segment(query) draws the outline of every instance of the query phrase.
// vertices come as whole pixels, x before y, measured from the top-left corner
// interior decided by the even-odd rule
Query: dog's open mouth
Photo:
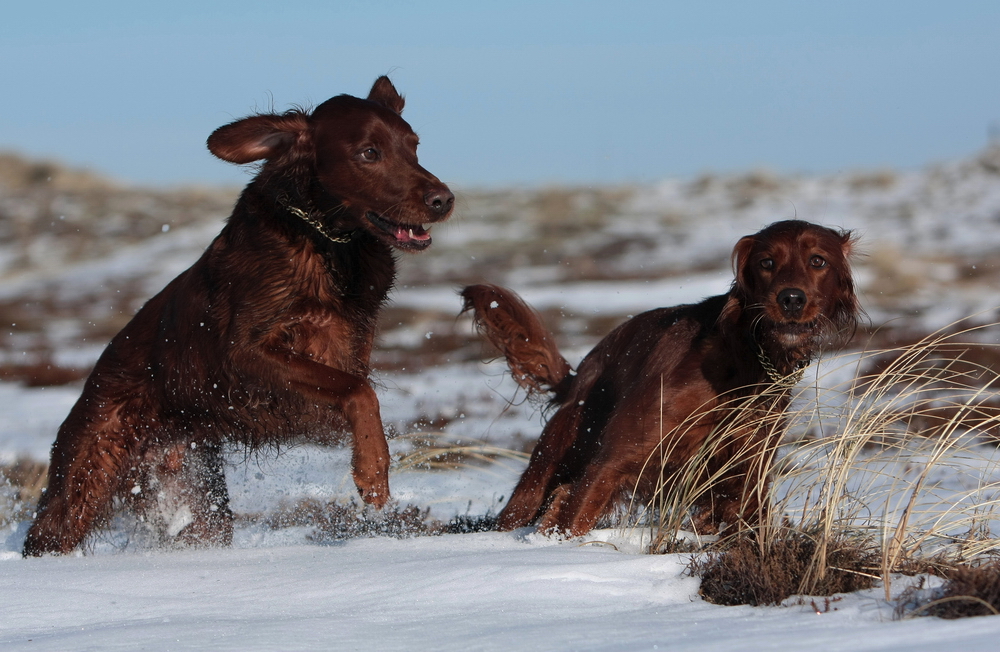
[[[370,211],[365,215],[369,222],[390,237],[390,243],[399,248],[414,250],[427,248],[431,243],[430,227],[425,227],[420,224],[415,225],[399,224]]]

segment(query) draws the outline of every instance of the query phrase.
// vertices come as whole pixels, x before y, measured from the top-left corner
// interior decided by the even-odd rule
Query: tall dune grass
[[[997,323],[974,327],[940,330],[915,343],[890,349],[870,350],[829,357],[816,366],[808,383],[794,389],[792,405],[785,414],[730,403],[721,409],[745,411],[741,416],[774,427],[784,418],[788,431],[754,452],[758,463],[772,468],[771,509],[752,534],[761,552],[790,533],[807,534],[815,543],[807,569],[798,578],[794,593],[813,593],[830,571],[829,552],[849,541],[862,551],[876,553],[879,567],[860,571],[880,578],[889,597],[893,572],[924,566],[929,562],[955,564],[981,561],[1000,550],[997,527],[1000,480],[996,431],[1000,430],[1000,372],[991,364],[999,346],[984,340],[996,331]],[[690,514],[699,496],[710,490],[721,473],[707,478],[700,470],[742,421],[736,418],[709,438],[700,454],[672,477],[666,478],[646,511],[652,525],[652,551],[670,550],[683,528],[690,527]],[[653,456],[667,455],[680,432],[664,433],[664,443]]]

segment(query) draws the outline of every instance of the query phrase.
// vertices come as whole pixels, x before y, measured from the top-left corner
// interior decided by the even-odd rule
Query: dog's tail
[[[570,366],[557,349],[554,339],[541,322],[540,316],[515,293],[508,289],[490,284],[466,286],[460,293],[464,300],[463,313],[472,309],[475,324],[479,332],[502,353],[516,382],[535,396],[553,391],[557,399],[568,389],[573,377]]]

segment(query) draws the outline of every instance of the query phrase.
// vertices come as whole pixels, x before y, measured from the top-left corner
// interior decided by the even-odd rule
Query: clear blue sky
[[[377,75],[388,73],[409,102],[404,114],[421,136],[421,162],[454,186],[637,181],[763,166],[788,173],[891,166],[911,168],[972,153],[985,145],[991,131],[1000,133],[1000,1],[775,0],[660,2],[427,1],[265,2],[256,1],[86,2],[7,2],[0,22],[0,147],[85,165],[136,183],[245,182],[246,172],[210,157],[203,143],[212,129],[255,110],[315,104],[341,92],[364,95]]]

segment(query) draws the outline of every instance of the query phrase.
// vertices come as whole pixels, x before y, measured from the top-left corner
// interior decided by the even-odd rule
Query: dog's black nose
[[[424,197],[425,204],[434,212],[440,215],[446,215],[451,209],[454,202],[454,195],[446,186],[427,193]]]
[[[778,293],[777,300],[782,309],[786,314],[793,315],[800,313],[803,309],[806,303],[806,295],[803,290],[796,288],[785,288]]]

